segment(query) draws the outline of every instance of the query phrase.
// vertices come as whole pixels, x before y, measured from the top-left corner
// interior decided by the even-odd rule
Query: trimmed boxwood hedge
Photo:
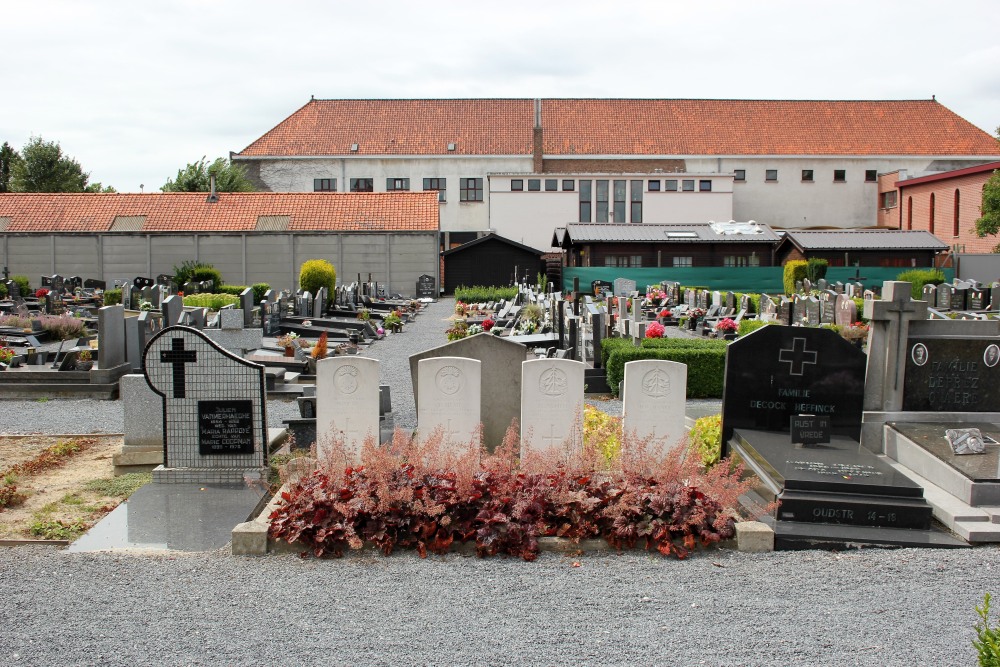
[[[624,364],[630,361],[645,359],[661,359],[679,362],[688,365],[687,398],[721,398],[724,380],[726,341],[711,339],[707,340],[687,339],[645,339],[637,349],[629,339],[613,338],[602,340],[602,355],[608,384],[615,394],[624,376]]]

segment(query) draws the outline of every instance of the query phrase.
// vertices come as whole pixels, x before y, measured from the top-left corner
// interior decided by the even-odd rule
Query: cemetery
[[[454,301],[434,299],[435,277],[422,275],[407,296],[358,273],[346,284],[324,260],[304,263],[298,289],[276,291],[266,284],[227,287],[209,273],[180,282],[171,274],[122,280],[110,289],[99,281],[48,275],[34,293],[22,278],[4,282],[0,397],[83,396],[122,402],[125,434],[113,458],[115,475],[152,474],[145,484],[68,548],[81,551],[156,545],[192,550],[230,546],[234,553],[302,552],[335,556],[366,546],[384,552],[505,554],[532,561],[540,552],[578,544],[593,549],[649,549],[680,558],[723,543],[749,550],[908,546],[952,548],[999,540],[1000,412],[992,374],[1000,361],[1000,287],[964,283],[887,281],[881,288],[788,272],[786,294],[761,294],[699,288],[668,281],[643,288],[627,278],[559,292],[541,276],[504,288],[458,287]],[[717,409],[719,435],[687,434],[696,418],[710,416]],[[53,326],[51,318],[65,318],[79,328]],[[296,413],[267,414],[283,403]],[[196,534],[186,527],[192,515],[200,518]]]

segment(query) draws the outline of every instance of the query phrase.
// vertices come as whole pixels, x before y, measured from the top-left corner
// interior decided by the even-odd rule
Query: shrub
[[[974,626],[976,637],[973,641],[973,645],[977,650],[979,658],[979,665],[983,667],[1000,667],[1000,618],[996,627],[991,628],[989,624],[989,618],[991,599],[991,595],[987,592],[984,597],[983,606],[976,605],[976,611],[980,619]]]
[[[173,266],[174,278],[178,285],[182,285],[188,282],[195,282],[212,281],[211,291],[216,292],[223,284],[221,273],[211,265],[203,262],[191,260],[186,260],[179,266]]]
[[[811,282],[815,284],[819,280],[825,278],[829,264],[828,260],[820,258],[809,258],[807,261],[806,275]]]
[[[9,279],[19,285],[21,296],[24,297],[31,294],[30,280],[27,276],[21,275],[13,275]]]
[[[7,290],[6,285],[7,284],[0,282],[0,298],[3,298],[7,297]]]
[[[612,416],[591,405],[584,405],[584,446],[600,453],[609,464],[620,455],[621,447],[622,418]]]
[[[800,281],[807,277],[807,262],[804,260],[791,260],[785,263],[783,271],[783,281],[784,291],[786,295],[791,295],[795,293],[795,285],[797,281]]]
[[[539,555],[538,539],[546,535],[574,540],[602,537],[614,548],[630,548],[644,541],[646,548],[684,559],[693,549],[729,538],[735,533],[734,517],[724,509],[751,486],[738,478],[743,469],[718,466],[707,472],[680,447],[663,456],[647,453],[642,443],[631,443],[610,463],[596,447],[586,447],[568,456],[560,449],[531,453],[520,460],[516,424],[509,429],[502,445],[492,454],[470,445],[459,451],[446,447],[440,430],[418,441],[397,430],[392,442],[380,448],[371,439],[364,445],[359,466],[336,465],[345,455],[342,441],[331,443],[332,456],[314,474],[281,493],[282,503],[270,516],[269,536],[301,546],[314,556],[341,555],[348,549],[360,549],[367,542],[387,555],[398,549],[414,549],[422,556],[447,553],[454,543],[474,543],[478,557],[507,553],[531,562]]]
[[[259,304],[264,300],[264,296],[267,291],[271,289],[270,283],[256,283],[251,286],[254,296],[254,304]]]
[[[220,285],[215,291],[215,293],[222,294],[226,294],[231,295],[238,296],[248,287],[244,285]]]
[[[868,319],[864,317],[863,313],[864,309],[864,299],[861,297],[852,297],[853,300],[856,306],[857,319],[861,322],[866,324],[868,323]]]
[[[38,318],[43,331],[47,332],[52,338],[62,341],[81,337],[87,335],[87,330],[84,322],[67,314],[62,315],[43,315]]]
[[[688,445],[690,450],[698,455],[703,464],[707,467],[712,466],[719,462],[721,455],[722,443],[721,414],[698,418],[688,433]]]
[[[114,305],[122,304],[122,289],[118,288],[105,290],[103,294],[103,303],[105,306]]]
[[[322,259],[311,259],[303,263],[300,269],[299,286],[303,291],[308,291],[315,296],[321,287],[326,287],[330,295],[334,293],[336,282],[336,270],[330,262]]]
[[[901,281],[910,282],[912,298],[916,300],[923,300],[923,289],[924,285],[929,284],[937,285],[945,282],[945,277],[943,272],[939,269],[915,269],[902,272],[895,279]]]
[[[673,339],[645,339],[641,348],[623,348],[615,350],[609,357],[606,369],[607,381],[613,392],[617,393],[618,384],[624,379],[624,364],[630,361],[645,359],[662,359],[687,364],[687,398],[722,398],[725,364],[725,340],[710,341],[716,346],[690,347],[677,346],[657,348],[647,347],[645,343],[664,341]]]
[[[492,301],[511,300],[517,296],[519,289],[515,286],[506,287],[486,286],[466,286],[460,285],[455,288],[454,299],[469,303],[482,303]]]
[[[200,293],[199,294],[187,295],[183,297],[183,305],[198,308],[203,307],[212,310],[219,310],[228,305],[239,306],[239,297],[228,294]]]
[[[742,320],[739,324],[738,332],[741,337],[763,327],[769,324],[769,322],[758,320]]]

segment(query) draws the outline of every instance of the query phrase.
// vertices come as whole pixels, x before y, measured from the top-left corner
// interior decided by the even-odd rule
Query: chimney
[[[214,203],[218,202],[219,198],[216,189],[216,177],[214,173],[210,173],[210,193],[206,201],[209,203]]]
[[[542,173],[544,164],[543,155],[543,137],[542,120],[541,99],[537,97],[534,101],[534,116],[533,139],[533,173]]]

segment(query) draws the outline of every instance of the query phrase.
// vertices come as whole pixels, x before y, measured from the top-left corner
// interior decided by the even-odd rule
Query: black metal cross
[[[172,338],[172,348],[169,350],[161,350],[160,355],[160,361],[163,363],[170,363],[173,367],[173,398],[186,398],[185,384],[186,376],[185,364],[197,361],[197,355],[196,351],[188,350],[184,349],[184,338]]]
[[[779,357],[779,362],[786,362],[790,364],[789,371],[790,375],[799,376],[803,375],[805,364],[817,364],[817,351],[806,351],[806,339],[801,337],[797,337],[793,339],[793,345],[791,349],[784,349],[780,350]]]

